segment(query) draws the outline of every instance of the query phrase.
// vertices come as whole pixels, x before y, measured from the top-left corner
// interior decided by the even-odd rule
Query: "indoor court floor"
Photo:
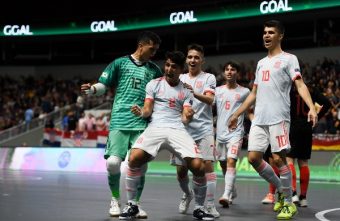
[[[113,221],[119,219],[108,217],[108,211],[110,196],[105,173],[83,173],[63,172],[29,171],[0,170],[0,221]],[[238,196],[228,210],[218,206],[218,197],[223,193],[223,179],[218,177],[216,204],[221,217],[215,220],[238,221],[250,220],[255,221],[271,221],[276,220],[276,214],[272,210],[272,205],[262,205],[261,201],[268,189],[268,184],[260,179],[253,179],[239,178],[236,182]],[[141,204],[148,214],[148,221],[177,221],[192,220],[193,201],[187,214],[178,214],[178,205],[181,194],[175,175],[155,175],[147,174],[146,182]],[[340,221],[340,183],[322,183],[310,182],[308,198],[309,208],[299,208],[299,212],[293,220],[306,221],[318,220],[327,221]],[[123,205],[126,201],[125,190],[121,195]]]

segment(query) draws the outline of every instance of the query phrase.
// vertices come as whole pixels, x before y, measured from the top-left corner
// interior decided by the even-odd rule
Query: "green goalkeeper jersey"
[[[163,76],[161,69],[154,63],[150,61],[139,65],[135,62],[133,60],[131,56],[125,56],[116,59],[107,66],[99,78],[99,82],[102,83],[108,87],[115,87],[115,96],[111,114],[110,125],[110,130],[144,130],[147,125],[147,121],[140,117],[135,116],[130,110],[131,106],[135,104],[139,105],[141,107],[144,105],[145,91],[146,84],[151,80]]]

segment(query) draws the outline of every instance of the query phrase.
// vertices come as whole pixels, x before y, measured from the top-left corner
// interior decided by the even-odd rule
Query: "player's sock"
[[[189,177],[187,174],[185,177],[181,178],[177,176],[177,179],[179,183],[179,185],[181,189],[186,195],[190,195],[191,194],[189,186]]]
[[[291,185],[292,181],[292,175],[290,170],[288,166],[289,165],[284,165],[279,168],[280,175],[280,179],[282,184],[282,190],[285,198],[285,202],[292,202],[292,189]]]
[[[269,185],[269,193],[274,194],[275,194],[276,190],[275,184],[274,186],[271,182]],[[279,177],[279,171],[277,167],[276,166],[272,166],[273,169],[276,175]]]
[[[112,197],[116,197],[114,198],[119,199],[120,197],[120,181],[121,173],[117,173],[119,174],[109,174],[108,177],[108,182],[112,195]]]
[[[212,173],[207,173],[205,174],[207,182],[206,199],[208,205],[214,205],[215,197],[216,187],[217,177],[215,172],[210,172]]]
[[[139,184],[140,186],[141,176],[141,169],[139,168],[131,168],[128,166],[127,165],[126,178],[126,188],[127,198],[128,202],[132,202],[136,203],[137,199],[137,190]]]
[[[202,207],[204,206],[204,202],[206,197],[207,185],[207,181],[205,176],[201,177],[193,176],[193,177],[192,181],[195,198],[195,207]]]
[[[141,196],[144,188],[145,180],[145,174],[147,170],[147,165],[148,165],[147,163],[145,164],[141,167],[141,176],[139,185],[137,187],[137,195],[136,197],[137,201],[140,201]]]
[[[280,179],[275,173],[273,169],[266,161],[262,160],[261,164],[258,166],[253,168],[259,173],[259,175],[263,178],[268,182],[273,184],[279,192],[282,192],[282,185]]]
[[[296,172],[294,164],[290,164],[292,163],[288,164],[289,167],[291,171],[292,177],[292,190],[293,192],[296,191]]]
[[[233,191],[233,187],[235,182],[236,174],[236,169],[234,168],[228,167],[225,176],[225,187],[223,196],[225,197],[229,197],[231,192]]]
[[[306,196],[307,194],[308,187],[310,178],[310,172],[308,164],[307,166],[304,166],[300,168],[300,195]]]

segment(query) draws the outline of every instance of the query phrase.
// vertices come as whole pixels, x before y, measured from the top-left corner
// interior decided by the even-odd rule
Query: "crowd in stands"
[[[84,82],[89,82],[89,81],[76,78],[69,80],[55,80],[52,76],[48,76],[41,78],[37,78],[30,76],[22,76],[19,78],[14,78],[10,76],[0,74],[0,131],[22,124],[29,124],[33,119],[38,118],[42,119],[51,112],[64,108],[68,110],[67,112],[74,111],[75,115],[79,118],[82,111],[102,104],[104,100],[113,95],[111,91],[105,96],[93,98],[89,97],[83,99],[80,95],[80,85]],[[55,123],[53,119],[48,119],[46,122],[46,127],[53,127]]]
[[[67,131],[74,130],[84,131],[99,130],[107,130],[109,122],[110,114],[105,114],[96,117],[91,114],[85,114],[84,111],[103,103],[103,101],[111,99],[114,92],[110,91],[105,96],[99,97],[80,97],[80,87],[83,82],[91,82],[77,78],[70,80],[56,80],[51,76],[37,79],[31,76],[23,76],[19,79],[12,78],[9,76],[0,75],[0,131],[26,122],[28,124],[33,118],[43,118],[47,114],[64,107],[68,107],[62,122],[62,129]],[[314,64],[311,64],[300,61],[301,70],[305,80],[308,84],[312,84],[312,87],[319,90],[330,100],[332,107],[330,110],[319,122],[314,132],[319,133],[340,134],[340,89],[339,85],[340,73],[340,65],[339,60],[333,60],[326,57]],[[241,63],[242,68],[238,83],[249,88],[255,77],[256,62],[252,61],[247,63]],[[206,71],[216,74],[218,84],[222,83],[222,78],[220,73],[209,66]],[[53,119],[48,119],[45,126],[53,128],[55,123]]]

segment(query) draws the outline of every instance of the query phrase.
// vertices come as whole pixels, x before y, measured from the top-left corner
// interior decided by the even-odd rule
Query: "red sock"
[[[300,168],[300,195],[305,196],[307,195],[307,193],[310,177],[310,173],[309,166],[304,166]]]
[[[269,185],[269,193],[275,194],[276,189],[275,184],[274,186],[271,182]],[[273,169],[276,175],[279,176],[279,171],[277,167],[276,166],[272,166]]]
[[[296,172],[294,164],[289,164],[289,167],[291,171],[292,175],[292,190],[293,192],[296,191]],[[301,170],[300,173],[301,175]]]

